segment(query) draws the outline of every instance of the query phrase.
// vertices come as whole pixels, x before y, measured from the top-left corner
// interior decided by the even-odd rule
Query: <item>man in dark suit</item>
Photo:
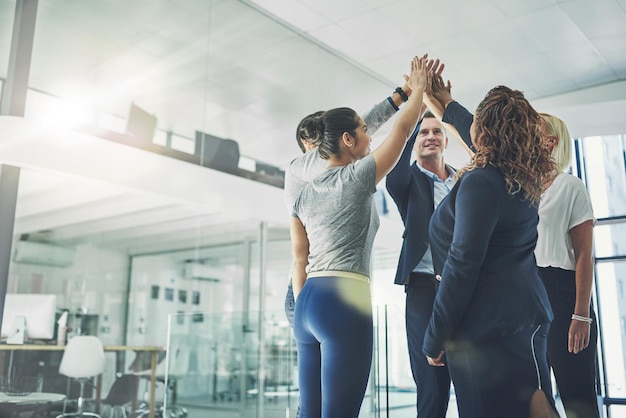
[[[434,274],[428,234],[430,218],[435,208],[452,188],[455,182],[455,170],[444,162],[444,153],[448,143],[445,127],[432,113],[427,111],[406,145],[404,151],[395,167],[387,176],[386,187],[397,206],[405,227],[402,246],[394,284],[405,285],[406,301],[406,328],[410,361],[413,377],[417,387],[417,413],[418,417],[444,418],[447,411],[450,387],[450,378],[447,367],[431,367],[422,353],[424,334],[431,315],[437,286],[437,279]],[[411,164],[412,150],[416,155],[416,162]],[[470,148],[472,143],[465,143]]]

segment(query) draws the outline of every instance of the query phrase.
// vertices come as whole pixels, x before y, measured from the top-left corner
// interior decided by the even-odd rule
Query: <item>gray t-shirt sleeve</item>
[[[387,98],[375,105],[367,112],[362,116],[363,121],[364,121],[368,128],[368,132],[372,135],[386,122],[397,112],[397,108],[392,105],[389,98]]]
[[[291,162],[285,173],[284,193],[283,195],[285,204],[290,215],[293,211],[293,206],[296,199],[305,185],[322,173],[327,168],[328,162],[320,157],[317,148],[305,153]]]

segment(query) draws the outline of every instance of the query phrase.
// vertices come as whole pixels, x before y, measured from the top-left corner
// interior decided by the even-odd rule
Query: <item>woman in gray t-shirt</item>
[[[413,59],[407,84],[413,91],[404,108],[398,115],[390,134],[374,151],[370,153],[370,139],[365,122],[350,108],[338,108],[325,112],[318,120],[318,129],[323,138],[318,148],[319,155],[328,161],[328,169],[303,188],[294,205],[290,227],[294,262],[292,276],[296,304],[294,318],[294,332],[298,347],[301,409],[299,417],[354,418],[358,416],[369,376],[372,355],[373,337],[369,268],[372,245],[378,225],[378,217],[373,200],[376,185],[394,166],[421,113],[427,70],[434,64],[425,57]]]

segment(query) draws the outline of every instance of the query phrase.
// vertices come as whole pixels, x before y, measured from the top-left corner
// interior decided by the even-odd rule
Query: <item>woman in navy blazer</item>
[[[540,117],[520,92],[501,86],[491,90],[478,107],[470,131],[476,152],[470,165],[459,171],[459,181],[433,214],[430,225],[430,238],[435,272],[440,274],[441,280],[430,322],[426,332],[423,350],[432,366],[441,366],[444,349],[449,370],[455,389],[460,417],[528,418],[533,397],[542,398],[542,388],[550,395],[550,380],[545,352],[545,338],[536,338],[540,328],[552,320],[552,313],[547,295],[539,276],[534,256],[534,249],[537,241],[538,205],[543,177],[554,170],[554,164],[543,146]]]

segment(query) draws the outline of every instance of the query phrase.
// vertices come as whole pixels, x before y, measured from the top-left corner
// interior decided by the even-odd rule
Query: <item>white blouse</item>
[[[542,197],[539,207],[538,240],[535,252],[538,267],[554,267],[569,270],[575,270],[575,256],[569,231],[574,227],[588,220],[595,222],[590,196],[582,181],[577,177],[566,173],[562,173],[557,176],[552,184],[546,191]]]

